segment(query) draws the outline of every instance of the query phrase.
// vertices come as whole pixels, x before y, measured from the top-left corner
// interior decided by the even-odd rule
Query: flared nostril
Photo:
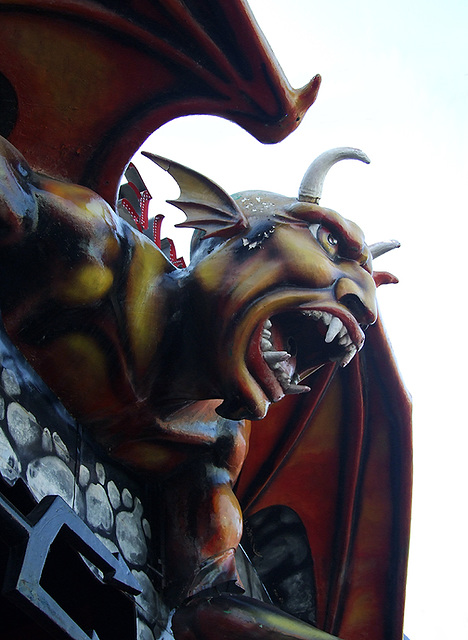
[[[370,276],[368,276],[370,284],[356,282],[350,278],[346,277],[341,278],[336,282],[335,289],[335,295],[338,302],[347,308],[361,325],[366,325],[373,324],[377,318],[377,309],[375,295],[375,286]]]
[[[346,294],[339,299],[340,303],[347,307],[356,319],[360,325],[368,325],[375,322],[376,318],[372,311],[370,311],[356,294]]]

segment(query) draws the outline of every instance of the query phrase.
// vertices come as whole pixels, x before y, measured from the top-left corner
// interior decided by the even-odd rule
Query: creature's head
[[[152,154],[144,154],[175,177],[181,189],[181,194],[174,204],[185,212],[187,220],[179,226],[200,229],[188,270],[206,329],[206,357],[210,361],[219,396],[225,399],[218,412],[228,418],[263,418],[271,402],[276,402],[287,394],[307,392],[309,388],[301,383],[311,373],[332,360],[345,367],[363,345],[365,328],[376,321],[377,312],[372,258],[398,245],[394,242],[368,246],[360,229],[334,211],[319,206],[323,180],[330,167],[340,159],[353,158],[369,163],[367,156],[357,149],[339,148],[322,154],[309,168],[300,186],[298,199],[270,193],[251,191],[230,196],[208,179],[185,167]]]

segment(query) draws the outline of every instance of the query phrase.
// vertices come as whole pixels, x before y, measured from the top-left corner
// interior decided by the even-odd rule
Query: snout
[[[374,323],[377,319],[377,306],[375,293],[376,289],[370,275],[367,282],[362,285],[346,277],[340,278],[335,285],[335,295],[338,301],[350,311],[361,325],[369,325]]]

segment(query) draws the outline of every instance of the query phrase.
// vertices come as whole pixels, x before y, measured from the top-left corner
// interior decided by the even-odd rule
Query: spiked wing
[[[17,147],[35,170],[92,188],[113,205],[121,175],[127,163],[148,136],[161,125],[176,117],[196,113],[213,114],[233,120],[263,142],[275,142],[284,138],[297,126],[306,110],[314,101],[320,82],[319,76],[301,90],[295,91],[289,85],[243,0],[135,0],[124,2],[114,0],[26,0],[21,3],[0,0],[0,133]]]
[[[248,227],[248,223],[244,215],[231,196],[215,183],[201,174],[178,163],[148,152],[142,153],[170,174],[176,181],[180,187],[181,193],[179,199],[167,201],[182,210],[187,215],[187,220],[175,226],[199,229],[205,231],[205,237],[216,236],[230,236]]]
[[[409,530],[411,473],[410,403],[401,381],[382,327],[379,323],[369,328],[364,349],[346,369],[322,369],[314,380],[310,394],[289,397],[273,407],[261,423],[252,425],[250,451],[237,488],[255,548],[255,537],[265,533],[250,524],[266,520],[270,509],[277,519],[277,505],[284,505],[296,513],[305,528],[313,562],[316,593],[310,595],[310,607],[317,611],[304,611],[304,619],[315,620],[318,627],[347,640],[359,640],[366,637],[376,640],[401,640]],[[268,531],[269,544],[279,559],[283,552],[287,562],[277,570],[284,573],[292,563],[291,527],[274,540],[274,524]],[[268,547],[256,551],[261,573],[262,553],[267,558]],[[291,576],[284,575],[282,585],[294,583]],[[277,603],[280,607],[288,596],[283,592]],[[269,557],[267,570],[271,573],[274,558]],[[286,547],[281,551],[282,540],[287,541]]]

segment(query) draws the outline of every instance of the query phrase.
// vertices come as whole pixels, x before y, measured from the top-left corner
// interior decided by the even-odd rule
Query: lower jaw
[[[266,417],[270,404],[267,400],[262,406],[257,405],[256,409],[249,409],[241,403],[238,404],[234,403],[230,400],[225,400],[215,411],[222,417],[231,420],[260,420]]]
[[[251,385],[247,393],[243,392],[242,397],[236,396],[231,396],[225,399],[220,406],[217,407],[216,412],[222,417],[232,420],[240,420],[244,419],[253,420],[260,420],[264,418],[268,411],[270,404],[282,398],[285,394],[282,394],[276,399],[270,401],[260,387],[254,381],[255,391]]]

